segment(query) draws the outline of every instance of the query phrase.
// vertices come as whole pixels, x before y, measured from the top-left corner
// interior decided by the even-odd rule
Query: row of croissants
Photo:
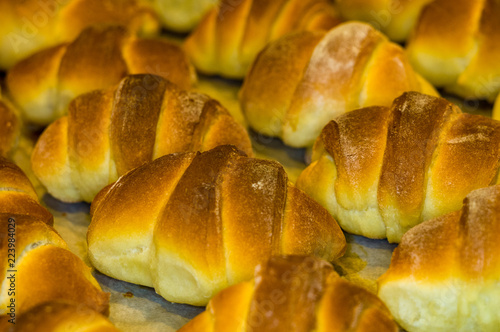
[[[91,202],[87,242],[89,263],[103,275],[152,288],[168,301],[207,307],[205,311],[182,327],[181,331],[398,331],[497,331],[500,325],[499,248],[495,230],[500,229],[500,67],[500,2],[496,0],[336,0],[193,0],[189,1],[145,0],[0,0],[0,68],[6,71],[0,97],[0,247],[3,263],[0,293],[0,331],[118,331],[109,320],[109,294],[102,291],[89,266],[71,251],[53,226],[53,219],[22,170],[13,163],[24,136],[36,136],[29,169],[50,195],[63,202]],[[378,279],[377,295],[342,278],[331,265],[347,251],[344,232],[397,243],[389,269]],[[279,138],[286,146],[310,149],[308,164],[293,184],[280,163],[255,157],[248,128],[261,135]],[[244,122],[238,120],[220,102],[197,90],[198,75],[215,75],[242,81],[238,97]],[[463,112],[460,107],[439,96],[444,91],[470,101],[496,102],[491,117]],[[164,29],[189,34],[180,40],[164,38]]]

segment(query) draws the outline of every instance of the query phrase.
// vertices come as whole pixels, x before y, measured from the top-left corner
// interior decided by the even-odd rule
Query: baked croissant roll
[[[0,92],[0,157],[8,157],[17,145],[18,140],[21,132],[21,122],[18,113],[11,103],[2,98],[1,90]]]
[[[256,268],[254,278],[250,281],[243,282],[223,290],[210,301],[206,310],[188,323],[179,332],[228,331],[271,331],[362,332],[400,331],[383,302],[370,292],[339,277],[330,264],[320,259],[310,256],[285,256],[283,257],[273,257]]]
[[[7,87],[13,100],[19,107],[23,115],[28,121],[42,125],[47,125],[66,113],[70,100],[80,94],[97,89],[107,88],[116,84],[128,74],[136,74],[143,73],[159,75],[186,89],[191,87],[192,83],[197,79],[194,69],[183,52],[178,46],[164,40],[136,38],[122,27],[116,26],[91,27],[84,30],[73,42],[60,44],[36,53],[16,64],[8,73],[6,80]]]
[[[39,203],[38,197],[33,186],[28,178],[20,168],[13,163],[1,157],[0,158],[0,215],[8,217],[9,214],[16,215],[26,215],[32,218],[53,226],[53,215]],[[2,228],[2,235],[7,228]]]
[[[415,25],[423,6],[435,0],[414,0],[410,1],[390,0],[336,0],[337,7],[342,16],[348,20],[358,20],[366,22],[370,24],[388,36],[391,40],[399,42],[404,42],[407,38]]]
[[[21,315],[15,319],[15,324],[8,323],[9,317],[0,317],[0,330],[6,332],[43,332],[66,331],[93,332],[120,332],[108,319],[101,314],[83,305],[66,301],[51,301],[36,306]]]
[[[273,1],[261,0],[243,0],[239,1],[227,0],[221,0],[220,5],[210,10],[185,42],[184,48],[197,69],[205,74],[222,76],[237,79],[244,78],[251,64],[259,52],[270,42],[290,32],[305,30],[327,30],[341,22],[337,12],[328,0],[277,0]]]
[[[203,153],[195,152],[167,155],[134,169],[100,192],[91,205],[92,220],[87,233],[88,253],[92,264],[101,272],[114,278],[155,288],[156,292],[169,301],[205,306],[210,298],[223,288],[251,278],[254,268],[272,255],[286,254],[313,255],[332,261],[344,253],[346,242],[343,234],[335,221],[326,210],[288,182],[286,173],[281,165],[276,162],[245,157],[242,152],[231,146],[224,145]]]
[[[12,0],[2,0],[0,4],[0,59],[0,69],[7,69],[23,58],[37,51],[67,41],[71,41],[83,30],[90,25],[101,24],[116,24],[123,25],[135,33],[143,35],[150,35],[155,34],[159,31],[160,23],[153,9],[142,0],[80,0],[54,1],[26,0],[22,1]]]
[[[240,93],[240,102],[242,110],[250,126],[258,132],[270,136],[281,138],[285,144],[295,147],[307,147],[312,145],[324,126],[333,118],[348,111],[367,106],[376,105],[389,106],[394,98],[406,91],[417,91],[437,95],[436,91],[412,69],[401,47],[391,42],[383,35],[368,24],[351,22],[339,25],[326,33],[302,32],[286,36],[268,45],[257,58],[246,78]]]
[[[90,202],[103,187],[117,180],[119,176],[146,162],[166,154],[189,151],[204,151],[223,144],[233,144],[251,155],[252,151],[250,139],[244,127],[238,123],[218,102],[202,94],[186,91],[158,76],[140,74],[126,76],[116,88],[95,91],[78,96],[70,103],[68,116],[62,117],[47,128],[40,137],[32,154],[31,161],[33,172],[52,195],[60,200],[68,202],[85,201]]]
[[[102,292],[100,286],[91,274],[91,269],[79,258],[68,250],[65,242],[51,226],[53,219],[52,215],[39,204],[31,183],[20,169],[10,162],[0,159],[0,231],[0,315],[6,315],[12,318],[44,302],[54,300],[63,300],[74,301],[102,313],[107,313],[109,294]]]
[[[175,0],[151,0],[156,11],[163,24],[167,29],[179,32],[189,32],[200,22],[202,18],[208,11],[219,3],[219,0],[185,0],[181,1]]]
[[[66,300],[82,304],[104,314],[108,313],[109,294],[103,292],[91,273],[91,269],[78,257],[69,251],[65,242],[52,227],[30,215],[22,215],[11,213],[0,213],[0,225],[3,229],[0,250],[2,268],[0,272],[1,281],[0,306],[0,315],[8,315],[12,313],[19,315],[37,305],[51,300]],[[16,239],[12,243],[10,239]],[[8,246],[14,243],[14,247]]]
[[[437,87],[441,87],[464,98],[481,99],[488,99],[491,103],[500,92],[500,46],[500,2],[496,0],[435,0],[427,5],[423,10],[414,31],[408,40],[407,49],[410,60],[416,70]]]
[[[465,196],[472,190],[496,183],[500,157],[500,122],[483,116],[462,113],[458,107],[444,99],[409,91],[396,99],[391,107],[372,107],[356,110],[338,117],[325,126],[313,149],[313,161],[298,177],[297,186],[321,203],[336,219],[345,231],[373,238],[386,238],[391,242],[399,242],[405,232],[421,222],[459,209]]]
[[[378,279],[379,289],[378,293],[402,327],[409,331],[497,331],[500,324],[500,314],[498,310],[500,303],[500,288],[498,282],[500,275],[500,263],[498,235],[500,231],[500,186],[494,186],[474,190],[465,199],[461,209],[423,223],[406,233],[398,247],[394,251],[389,270]]]

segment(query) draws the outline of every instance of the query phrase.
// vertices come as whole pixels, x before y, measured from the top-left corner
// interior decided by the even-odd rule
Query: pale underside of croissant
[[[465,98],[494,100],[500,91],[500,28],[500,2],[496,0],[473,1],[467,0],[435,0],[427,5],[423,10],[414,31],[408,41],[407,47],[409,58],[415,69],[433,84]]]
[[[163,24],[167,29],[179,32],[188,32],[196,27],[206,13],[220,2],[219,0],[185,0],[181,1],[175,0],[149,0],[152,1],[155,9]],[[239,2],[232,1],[231,4],[235,4]]]
[[[159,31],[160,25],[157,17],[152,8],[139,0],[82,0],[60,1],[50,0],[46,1],[34,0],[18,1],[14,0],[2,0],[0,4],[0,55],[0,69],[9,69],[17,62],[33,53],[45,48],[64,42],[71,41],[83,30],[90,25],[105,24],[115,24],[125,26],[133,32],[142,35],[153,35]]]
[[[155,288],[157,292],[169,301],[205,306],[211,297],[224,288],[244,280],[251,279],[254,268],[273,254],[315,255],[331,261],[341,256],[345,249],[345,238],[335,221],[324,208],[289,183],[284,169],[276,162],[249,158],[233,147],[225,145],[204,152],[167,155],[133,170],[99,193],[91,205],[92,220],[88,231],[87,238],[90,260],[99,271],[114,278]]]
[[[421,222],[459,209],[464,198],[470,191],[496,183],[500,157],[500,122],[483,116],[462,113],[458,107],[441,98],[410,92],[395,99],[392,107],[372,107],[356,110],[339,117],[332,121],[324,128],[313,149],[313,162],[299,176],[297,186],[313,197],[330,211],[345,231],[373,238],[387,238],[392,242],[399,242],[405,232]]]
[[[125,77],[116,88],[95,91],[79,96],[70,103],[68,115],[51,124],[39,138],[32,155],[31,162],[34,173],[53,196],[63,201],[73,202],[82,200],[90,202],[101,189],[135,167],[164,155],[176,152],[208,150],[218,145],[232,144],[251,155],[252,151],[250,139],[244,127],[238,123],[218,102],[202,94],[182,90],[175,85],[158,76],[146,75],[133,75]]]
[[[261,0],[245,0],[239,1],[223,0],[220,5],[209,12],[185,42],[184,48],[198,70],[207,74],[216,74],[231,78],[242,79],[258,53],[271,41],[293,31],[312,30],[327,30],[340,23],[337,12],[329,2],[324,0],[277,0],[273,1]]]
[[[335,117],[346,112],[362,107],[377,105],[389,106],[394,98],[406,91],[416,91],[436,95],[436,91],[412,69],[401,47],[391,42],[379,32],[367,24],[356,22],[350,22],[339,25],[326,33],[303,32],[286,36],[268,45],[257,58],[245,80],[240,93],[240,102],[242,110],[250,126],[258,132],[270,136],[281,138],[285,144],[295,147],[306,147],[312,145],[324,126]]]
[[[462,209],[423,223],[406,233],[399,246],[395,249],[389,269],[379,280],[379,295],[389,308],[401,326],[410,331],[497,331],[500,324],[500,288],[498,282],[500,275],[500,244],[498,240],[500,229],[500,186],[496,185],[490,187],[478,189],[470,193],[464,201]]]
[[[67,112],[67,107],[70,101],[76,96],[93,90],[107,88],[116,84],[128,74],[138,74],[142,73],[159,75],[188,90],[196,79],[194,69],[183,51],[175,44],[159,39],[150,39],[136,38],[122,27],[116,26],[86,28],[72,43],[63,43],[36,53],[16,64],[8,73],[6,83],[9,92],[13,100],[28,121],[43,125],[47,125]]]
[[[14,316],[19,315],[33,307],[46,301],[59,300],[67,300],[82,304],[102,313],[108,313],[108,294],[102,292],[100,286],[90,273],[91,269],[79,258],[68,250],[65,242],[50,225],[53,223],[53,216],[39,204],[31,183],[20,169],[12,163],[0,159],[0,226],[2,230],[0,237],[0,315],[7,315],[11,313],[11,299],[15,299]]]
[[[3,99],[0,91],[0,157],[8,157],[16,147],[20,136],[21,130],[21,121],[18,113],[15,109],[11,103]]]
[[[372,332],[398,331],[398,327],[392,318],[386,306],[376,296],[364,289],[341,279],[330,264],[312,256],[275,256],[256,268],[254,279],[235,285],[220,292],[209,303],[206,310],[178,331],[181,332],[207,332],[211,331],[226,332],[238,331],[245,332],[256,331],[265,332],[269,331],[338,332]]]
[[[43,332],[66,331],[99,332],[120,332],[106,317],[92,309],[84,305],[69,301],[58,300],[46,302],[36,306],[16,317],[15,324],[9,322],[10,317],[0,317],[0,330],[4,332]]]
[[[342,17],[348,20],[358,20],[366,22],[370,24],[385,34],[392,40],[398,42],[403,42],[407,39],[415,25],[422,9],[426,4],[435,0],[414,0],[410,1],[392,0],[335,0]]]

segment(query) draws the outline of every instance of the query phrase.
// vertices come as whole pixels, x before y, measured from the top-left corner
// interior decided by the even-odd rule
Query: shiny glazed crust
[[[398,328],[385,305],[374,295],[362,288],[340,278],[333,270],[332,266],[326,262],[311,256],[275,256],[256,268],[254,279],[230,287],[218,293],[209,303],[205,312],[200,314],[179,330],[180,332],[239,331],[245,332],[256,331],[312,331],[323,332],[330,331],[337,332],[354,331],[358,332],[379,331],[398,331]]]
[[[284,169],[277,162],[249,158],[232,146],[220,146],[204,153],[188,153],[167,155],[133,170],[100,192],[93,201],[91,209],[92,219],[87,236],[89,256],[93,265],[102,272],[115,278],[152,287],[169,301],[201,305],[205,305],[214,294],[226,287],[251,277],[254,266],[274,254],[314,254],[330,261],[342,255],[345,249],[345,238],[335,221],[324,208],[289,183]]]
[[[497,310],[499,304],[500,292],[498,281],[500,275],[499,244],[497,235],[500,230],[500,186],[494,186],[474,190],[464,200],[462,209],[425,222],[415,227],[404,235],[401,242],[394,252],[389,270],[378,280],[380,297],[387,305],[401,326],[410,331],[496,331],[500,323],[500,317]]]
[[[241,108],[251,127],[255,130],[266,135],[281,138],[285,144],[295,147],[311,147],[324,126],[336,116],[361,107],[376,105],[389,106],[394,98],[406,91],[417,91],[437,96],[436,91],[412,69],[402,48],[367,24],[356,22],[348,22],[337,26],[326,33],[316,32],[303,32],[285,36],[267,46],[259,55],[246,77],[239,96]]]
[[[306,30],[326,30],[340,23],[337,12],[331,4],[324,0],[277,0],[273,1],[261,0],[244,0],[240,1],[222,0],[219,6],[215,7],[207,14],[185,42],[184,48],[198,70],[206,74],[219,75],[230,78],[242,79],[257,55],[268,43],[290,32]]]
[[[328,209],[346,231],[374,238],[387,238],[392,242],[398,242],[407,230],[423,221],[442,215],[460,208],[462,200],[470,191],[496,183],[500,157],[500,122],[482,116],[462,113],[458,107],[443,99],[409,91],[396,99],[391,107],[371,107],[350,112],[335,119],[324,128],[313,149],[313,162],[302,172],[296,185],[310,195]]]
[[[135,37],[122,27],[116,26],[89,27],[81,32],[73,42],[60,44],[37,52],[16,64],[8,73],[6,83],[9,93],[23,115],[28,121],[43,125],[47,125],[67,112],[67,106],[73,97],[93,90],[107,88],[116,84],[128,74],[148,74],[161,76],[188,90],[196,80],[194,69],[181,49],[169,42],[159,39],[143,39]]]
[[[464,98],[479,99],[487,99],[492,103],[500,91],[500,64],[498,60],[500,55],[500,4],[497,0],[435,0],[424,7],[414,31],[408,41],[408,52],[409,58],[416,70],[437,87],[441,87]]]
[[[233,144],[248,154],[252,154],[251,142],[246,130],[216,101],[203,94],[185,91],[159,76],[147,75],[131,75],[124,78],[115,88],[90,92],[74,99],[69,106],[69,115],[61,118],[49,126],[40,137],[31,156],[32,170],[52,195],[61,200],[71,202],[84,200],[90,202],[101,189],[135,167],[164,155],[176,152],[197,151],[204,151],[223,144]]]

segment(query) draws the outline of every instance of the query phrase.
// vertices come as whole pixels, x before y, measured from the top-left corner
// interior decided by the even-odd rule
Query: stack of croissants
[[[71,0],[0,0],[0,331],[121,331],[120,322],[109,318],[110,312],[119,309],[97,280],[98,274],[154,289],[165,301],[203,307],[200,315],[171,327],[184,331],[316,331],[500,331],[500,49],[500,0]],[[345,277],[335,263],[350,249],[349,239],[366,238],[395,244],[390,267],[378,277],[375,290]],[[84,258],[59,234],[48,200],[84,206],[89,216]],[[302,172],[292,177],[274,155],[262,155],[255,147],[262,137],[288,151],[300,151]],[[238,87],[236,112],[200,88],[200,83]],[[27,152],[29,162],[19,162]]]

